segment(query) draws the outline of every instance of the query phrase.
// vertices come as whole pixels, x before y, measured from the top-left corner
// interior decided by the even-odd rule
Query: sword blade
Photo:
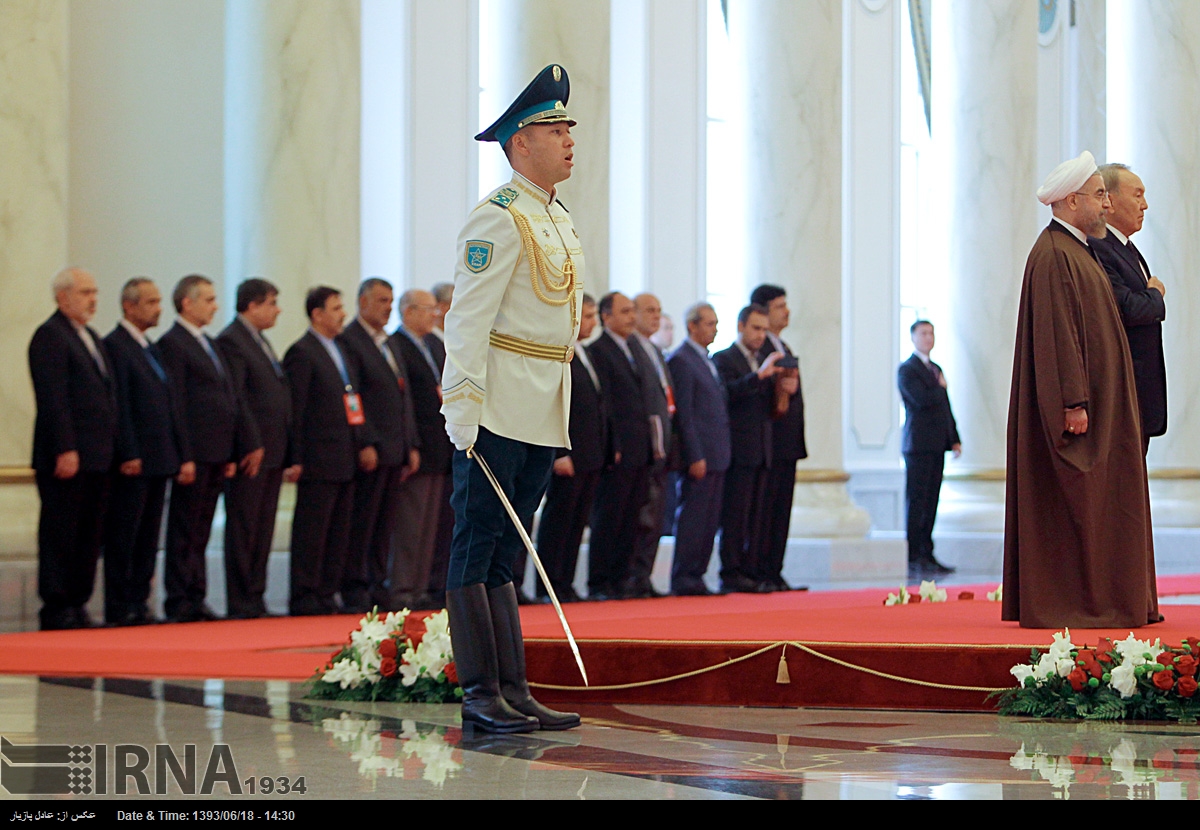
[[[498,481],[480,453],[472,447],[467,452],[468,457],[476,460],[492,486],[518,532],[535,567],[543,582],[564,631],[578,667],[586,685],[590,685],[578,646],[553,587],[536,550],[523,525]]]

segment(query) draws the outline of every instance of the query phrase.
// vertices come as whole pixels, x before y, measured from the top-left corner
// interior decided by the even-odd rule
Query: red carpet
[[[884,590],[777,594],[573,604],[565,608],[582,651],[592,687],[585,689],[550,606],[522,608],[530,676],[546,701],[776,706],[832,706],[976,710],[989,708],[982,690],[1010,685],[1009,667],[1026,658],[1031,647],[1046,648],[1053,632],[1025,629],[999,620],[999,605],[983,599],[990,586],[951,587],[949,603],[883,607]],[[303,680],[357,627],[357,617],[341,616],[215,622],[130,628],[0,635],[0,674]],[[1141,629],[1137,636],[1172,643],[1200,633],[1200,606],[1165,606],[1166,623]],[[1160,578],[1162,596],[1200,594],[1200,576]],[[1075,643],[1093,642],[1101,636],[1125,637],[1129,631],[1076,631],[1071,632]],[[975,601],[955,600],[961,590],[975,590]]]

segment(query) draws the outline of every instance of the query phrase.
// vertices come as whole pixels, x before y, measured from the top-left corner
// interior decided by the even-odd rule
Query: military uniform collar
[[[518,172],[514,171],[512,184],[529,195],[537,199],[544,205],[549,206],[554,200],[554,193],[548,193]]]

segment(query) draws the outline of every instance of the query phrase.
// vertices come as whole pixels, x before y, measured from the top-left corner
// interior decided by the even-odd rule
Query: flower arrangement
[[[998,693],[1000,714],[1045,718],[1099,720],[1137,719],[1146,720],[1171,720],[1195,724],[1200,713],[1200,702],[1197,698],[1200,639],[1188,638],[1177,648],[1164,647],[1160,641],[1137,640],[1131,632],[1125,640],[1102,639],[1095,648],[1080,647],[1071,642],[1069,629],[1054,634],[1050,649],[1044,655],[1034,648],[1029,664],[1019,664],[1011,669],[1018,686]]]
[[[307,698],[339,700],[442,703],[459,701],[463,695],[457,677],[448,629],[448,617],[444,610],[429,615],[411,613],[406,609],[380,616],[375,609],[362,618],[358,629],[352,632],[348,640],[311,679]]]
[[[337,716],[320,719],[322,730],[333,738],[336,744],[351,751],[350,760],[357,762],[359,775],[372,780],[384,778],[422,779],[441,789],[448,777],[454,777],[462,768],[461,729],[441,726],[432,727],[407,718],[400,721],[400,730],[384,729],[380,721],[343,712]]]
[[[939,589],[935,581],[928,580],[921,582],[916,595],[912,595],[904,585],[900,587],[898,593],[889,593],[884,602],[884,606],[915,604],[925,601],[935,603],[946,602],[948,595],[946,589]]]

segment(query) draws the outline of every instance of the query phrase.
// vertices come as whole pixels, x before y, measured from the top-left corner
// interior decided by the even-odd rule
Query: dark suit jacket
[[[381,465],[402,466],[408,463],[409,451],[417,447],[417,431],[405,360],[395,351],[393,343],[388,343],[400,372],[399,379],[362,323],[357,318],[349,323],[338,338],[344,352],[355,365],[366,418],[371,427]]]
[[[915,353],[898,368],[898,383],[906,414],[901,447],[903,453],[943,453],[952,449],[953,445],[961,443],[946,391]],[[932,364],[940,374],[941,368],[936,364]]]
[[[141,459],[143,477],[171,477],[179,471],[182,455],[182,425],[173,401],[169,379],[160,376],[151,362],[148,350],[166,375],[155,344],[145,350],[122,325],[118,324],[104,340],[115,375],[119,406],[117,450],[116,460],[118,464],[135,459]]]
[[[244,429],[240,402],[233,385],[230,369],[222,360],[225,374],[219,374],[209,355],[193,336],[177,322],[158,342],[158,349],[170,379],[180,421],[183,425],[183,460],[206,464],[232,462],[261,445],[250,446],[245,434],[239,435],[239,429]],[[214,350],[220,357],[220,352],[214,344]]]
[[[561,447],[557,453],[558,457],[569,455],[577,474],[598,471],[610,462],[612,456],[611,439],[612,432],[610,407],[606,390],[598,389],[577,354],[588,347],[577,343],[575,347],[577,357],[570,364],[572,380],[569,434],[572,447],[569,451]],[[593,356],[588,350],[588,358]]]
[[[426,345],[432,354],[435,362],[444,373],[446,354],[444,341],[437,335],[431,332],[423,338]]]
[[[609,333],[604,332],[587,349],[611,407],[613,434],[613,451],[622,453],[621,466],[644,466],[653,463],[649,416],[641,376],[636,373],[620,347]],[[632,353],[641,348],[631,337],[629,344]]]
[[[108,369],[107,377],[101,373],[94,359],[66,316],[57,311],[36,330],[29,347],[29,365],[37,403],[32,464],[36,472],[53,473],[59,454],[71,451],[79,452],[81,472],[107,472],[113,463],[118,425],[118,407],[114,372],[99,335],[89,328],[97,349]]]
[[[654,361],[640,341],[637,334],[632,334],[628,340],[631,350],[638,349],[635,354],[641,368],[643,388],[647,413],[652,420],[656,419],[661,426],[662,436],[662,451],[665,458],[672,453],[673,433],[673,423],[666,392],[659,377]],[[662,365],[668,386],[674,395],[673,381],[666,359],[656,345],[650,345]]]
[[[676,399],[676,425],[680,440],[684,468],[702,459],[706,461],[707,472],[724,472],[729,468],[731,461],[731,441],[727,394],[723,383],[710,371],[711,359],[703,357],[689,342],[685,342],[674,351],[669,361]]]
[[[1109,277],[1126,332],[1132,358],[1143,433],[1147,437],[1163,435],[1167,428],[1167,392],[1162,334],[1162,324],[1166,316],[1165,300],[1158,291],[1147,287],[1141,267],[1146,263],[1133,244],[1126,246],[1110,233],[1105,239],[1089,239]],[[1147,264],[1145,273],[1153,275]]]
[[[731,466],[744,467],[771,466],[773,444],[770,411],[774,386],[771,381],[760,379],[736,344],[714,354],[712,358],[717,367],[728,394],[728,409],[731,428]]]
[[[773,464],[792,464],[807,457],[805,430],[803,390],[802,386],[791,399],[787,413],[780,419],[772,423]],[[776,349],[769,336],[757,355],[761,362]],[[783,341],[783,351],[788,357],[793,357],[795,353]]]
[[[353,479],[358,465],[358,450],[372,443],[368,424],[353,427],[348,423],[344,397],[345,385],[336,364],[312,331],[307,331],[285,354],[283,364],[291,386],[293,413],[293,462],[303,465],[301,481],[349,482]],[[358,379],[353,361],[342,350],[343,358],[352,388],[358,390]]]
[[[217,344],[231,373],[233,385],[248,414],[244,426],[247,444],[252,448],[260,446],[264,448],[263,469],[274,469],[288,465],[289,436],[292,418],[291,396],[286,374],[281,378],[245,323],[236,317],[217,338]]]
[[[436,474],[450,474],[454,448],[445,431],[445,419],[441,412],[440,383],[419,349],[405,333],[398,329],[391,336],[390,342],[394,352],[402,361],[407,372],[421,456],[421,471]]]

